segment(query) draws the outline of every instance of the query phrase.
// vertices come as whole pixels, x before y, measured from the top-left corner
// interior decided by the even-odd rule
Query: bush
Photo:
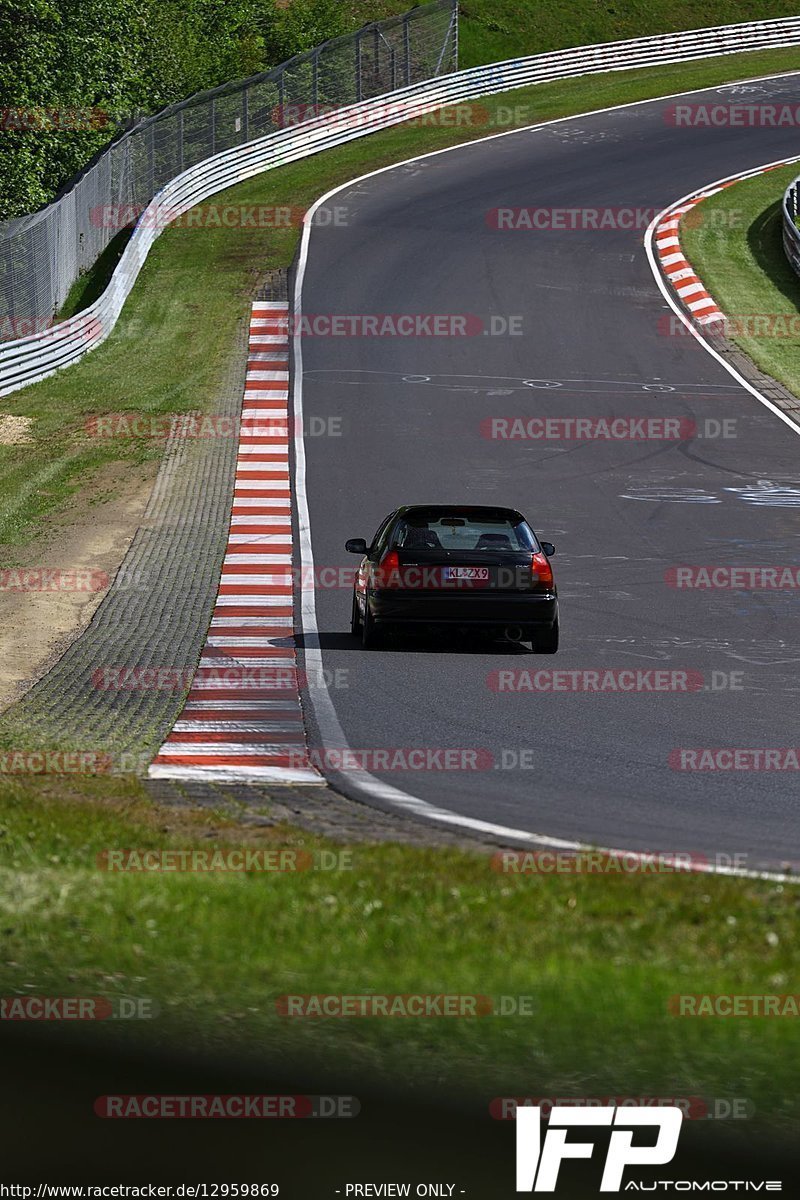
[[[292,55],[386,13],[386,4],[343,3],[339,0],[295,0],[286,7],[278,7],[274,0],[0,0],[0,43],[4,48],[0,81],[0,220],[31,212],[50,201],[58,191],[127,122],[194,93],[274,66]]]

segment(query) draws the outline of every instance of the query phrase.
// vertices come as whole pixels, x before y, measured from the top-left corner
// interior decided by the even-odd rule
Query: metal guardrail
[[[183,171],[158,192],[140,217],[111,280],[101,297],[80,315],[49,330],[0,346],[0,395],[43,378],[101,344],[110,333],[161,226],[153,216],[159,205],[178,216],[213,194],[263,172],[449,105],[542,82],[705,58],[751,50],[800,45],[800,17],[710,28],[570,49],[477,67],[405,87],[318,117],[217,154]]]
[[[800,177],[789,185],[784,194],[782,219],[783,229],[783,245],[786,256],[795,273],[800,277],[800,229],[797,224],[798,214],[798,188],[800,188]]]

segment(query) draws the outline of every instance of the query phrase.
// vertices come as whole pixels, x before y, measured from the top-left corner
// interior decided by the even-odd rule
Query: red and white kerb
[[[253,304],[249,337],[249,351],[230,529],[217,598],[207,638],[184,709],[149,769],[149,777],[229,782],[324,783],[309,762],[300,703],[293,625],[292,549],[292,485],[289,466],[289,378],[288,305],[284,302],[260,301]]]

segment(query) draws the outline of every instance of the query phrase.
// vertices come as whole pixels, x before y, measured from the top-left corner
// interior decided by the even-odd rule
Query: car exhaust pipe
[[[521,627],[517,625],[505,627],[505,635],[506,639],[513,642],[519,642],[523,640],[523,631]]]

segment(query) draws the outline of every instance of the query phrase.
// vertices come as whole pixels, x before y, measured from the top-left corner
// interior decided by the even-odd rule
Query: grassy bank
[[[539,0],[522,4],[515,0],[462,0],[460,7],[460,62],[463,67],[574,45],[583,45],[662,33],[784,16],[796,16],[796,9],[785,0],[773,0],[758,5],[757,11],[744,0],[714,0],[703,4],[690,0],[669,4],[661,0],[640,0],[619,5],[574,4],[566,6],[558,0]]]
[[[0,447],[0,544],[6,543],[6,556],[35,536],[51,511],[61,505],[100,465],[120,459],[133,462],[159,453],[158,444],[146,439],[89,437],[85,423],[92,417],[116,412],[158,416],[207,409],[226,372],[238,322],[244,321],[252,293],[266,269],[289,263],[298,237],[297,228],[212,228],[167,230],[156,243],[111,338],[82,362],[37,385],[3,399],[2,411],[34,418],[33,441],[29,446]],[[362,172],[417,154],[496,132],[502,119],[497,110],[518,110],[522,124],[583,112],[591,109],[800,66],[800,50],[743,54],[704,62],[578,79],[526,89],[485,100],[475,110],[486,114],[480,125],[453,127],[398,127],[287,166],[242,184],[215,198],[215,203],[305,208],[322,192]],[[92,296],[96,290],[96,278],[86,281]],[[70,299],[74,310],[82,298],[77,292]]]
[[[77,784],[30,780],[9,782],[0,805],[0,905],[3,930],[0,993],[154,997],[161,1009],[157,1019],[127,1023],[122,1033],[166,1046],[180,1042],[200,1049],[241,1049],[277,1060],[307,1054],[369,1074],[392,1073],[409,1081],[479,1088],[488,1095],[525,1094],[546,1087],[565,1097],[622,1094],[745,1098],[774,1125],[789,1122],[797,1103],[794,1070],[800,1027],[797,1019],[681,1019],[668,1013],[672,993],[789,992],[796,989],[798,950],[795,937],[800,888],[703,876],[511,875],[497,872],[486,855],[389,845],[349,847],[349,869],[275,873],[110,873],[97,867],[97,856],[112,848],[298,847],[313,854],[331,845],[284,827],[239,829],[215,814],[153,809],[136,783],[97,779]],[[287,1019],[275,1010],[280,995],[369,992],[530,997],[531,1015],[456,1019]]]
[[[797,323],[800,312],[800,281],[791,268],[782,248],[781,200],[786,187],[800,172],[800,165],[796,164],[733,185],[706,201],[698,210],[703,219],[681,230],[681,240],[690,261],[731,322],[731,339],[762,369],[796,393],[800,393],[800,343],[795,335],[787,335],[790,319]],[[760,328],[752,317],[766,317]]]

